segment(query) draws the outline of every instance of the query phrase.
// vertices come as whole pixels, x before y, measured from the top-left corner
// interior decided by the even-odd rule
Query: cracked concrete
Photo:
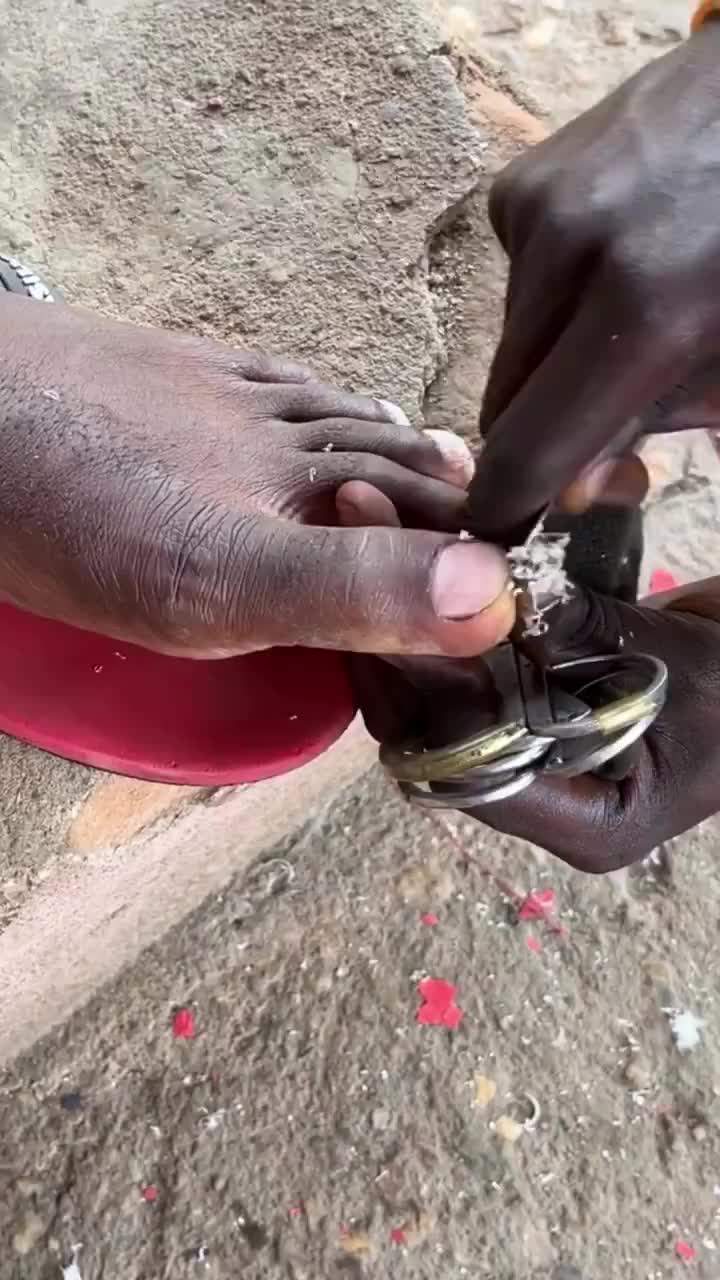
[[[113,5],[46,0],[26,6],[6,0],[4,12],[13,25],[6,104],[12,120],[4,150],[11,193],[0,202],[0,235],[62,282],[69,299],[102,307],[125,317],[204,331],[240,344],[257,343],[305,358],[331,378],[394,395],[415,413],[437,356],[437,337],[425,287],[426,236],[448,207],[471,187],[482,164],[481,140],[468,128],[450,60],[438,52],[438,33],[425,24],[411,0],[387,7],[369,0],[348,0],[334,8],[324,3],[198,3],[188,0]]]

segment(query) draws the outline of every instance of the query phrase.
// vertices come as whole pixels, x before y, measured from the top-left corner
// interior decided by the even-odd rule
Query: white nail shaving
[[[62,1276],[62,1280],[82,1280],[81,1273],[77,1261],[77,1257],[83,1246],[77,1243],[72,1249],[72,1261],[67,1265],[61,1265]]]
[[[570,535],[544,532],[541,522],[532,532],[526,543],[509,549],[508,556],[515,593],[523,597],[518,613],[524,626],[523,637],[533,637],[545,635],[550,628],[545,615],[559,605],[567,602],[571,598],[572,587],[564,566]]]
[[[670,1029],[677,1048],[681,1053],[693,1052],[701,1043],[701,1032],[704,1024],[702,1019],[689,1010],[666,1010],[670,1018]]]

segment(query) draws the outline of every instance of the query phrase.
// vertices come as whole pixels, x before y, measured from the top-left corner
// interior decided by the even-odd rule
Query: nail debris
[[[703,1020],[699,1018],[690,1010],[664,1009],[670,1018],[670,1029],[677,1048],[682,1053],[692,1052],[701,1044],[701,1032],[704,1025]]]
[[[63,1280],[82,1280],[82,1278],[77,1261],[77,1257],[83,1245],[78,1244],[72,1247],[72,1257],[71,1262],[67,1265],[61,1265],[61,1268]]]

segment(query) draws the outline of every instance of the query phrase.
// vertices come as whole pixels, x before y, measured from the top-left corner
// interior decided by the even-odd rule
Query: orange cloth
[[[698,30],[710,14],[716,12],[720,13],[720,0],[704,0],[700,4],[695,13],[692,22],[692,31]]]

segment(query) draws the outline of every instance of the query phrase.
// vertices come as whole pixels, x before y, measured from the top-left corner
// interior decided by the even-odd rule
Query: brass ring
[[[588,668],[588,674],[593,674],[604,667],[608,668],[608,674],[628,672],[638,669],[650,676],[647,687],[640,692],[621,695],[603,707],[593,710],[589,716],[577,717],[564,722],[534,721],[528,715],[528,727],[532,733],[553,738],[557,740],[579,738],[597,733],[607,737],[648,719],[653,720],[661,711],[666,699],[668,682],[668,669],[662,661],[650,655],[637,654],[624,656],[603,656],[572,660],[558,664],[548,669],[548,675],[579,672],[582,668]]]
[[[385,745],[380,748],[380,761],[391,776],[401,782],[426,782],[447,780],[461,776],[510,750],[529,735],[527,727],[519,723],[512,723],[475,734],[457,743],[444,747],[425,750],[414,743],[396,746]]]
[[[423,808],[438,810],[462,810],[511,798],[526,789],[538,776],[535,771],[528,769],[520,772],[505,782],[498,782],[474,792],[470,785],[463,790],[440,792],[426,789],[414,783],[400,783],[400,789],[410,803]]]

